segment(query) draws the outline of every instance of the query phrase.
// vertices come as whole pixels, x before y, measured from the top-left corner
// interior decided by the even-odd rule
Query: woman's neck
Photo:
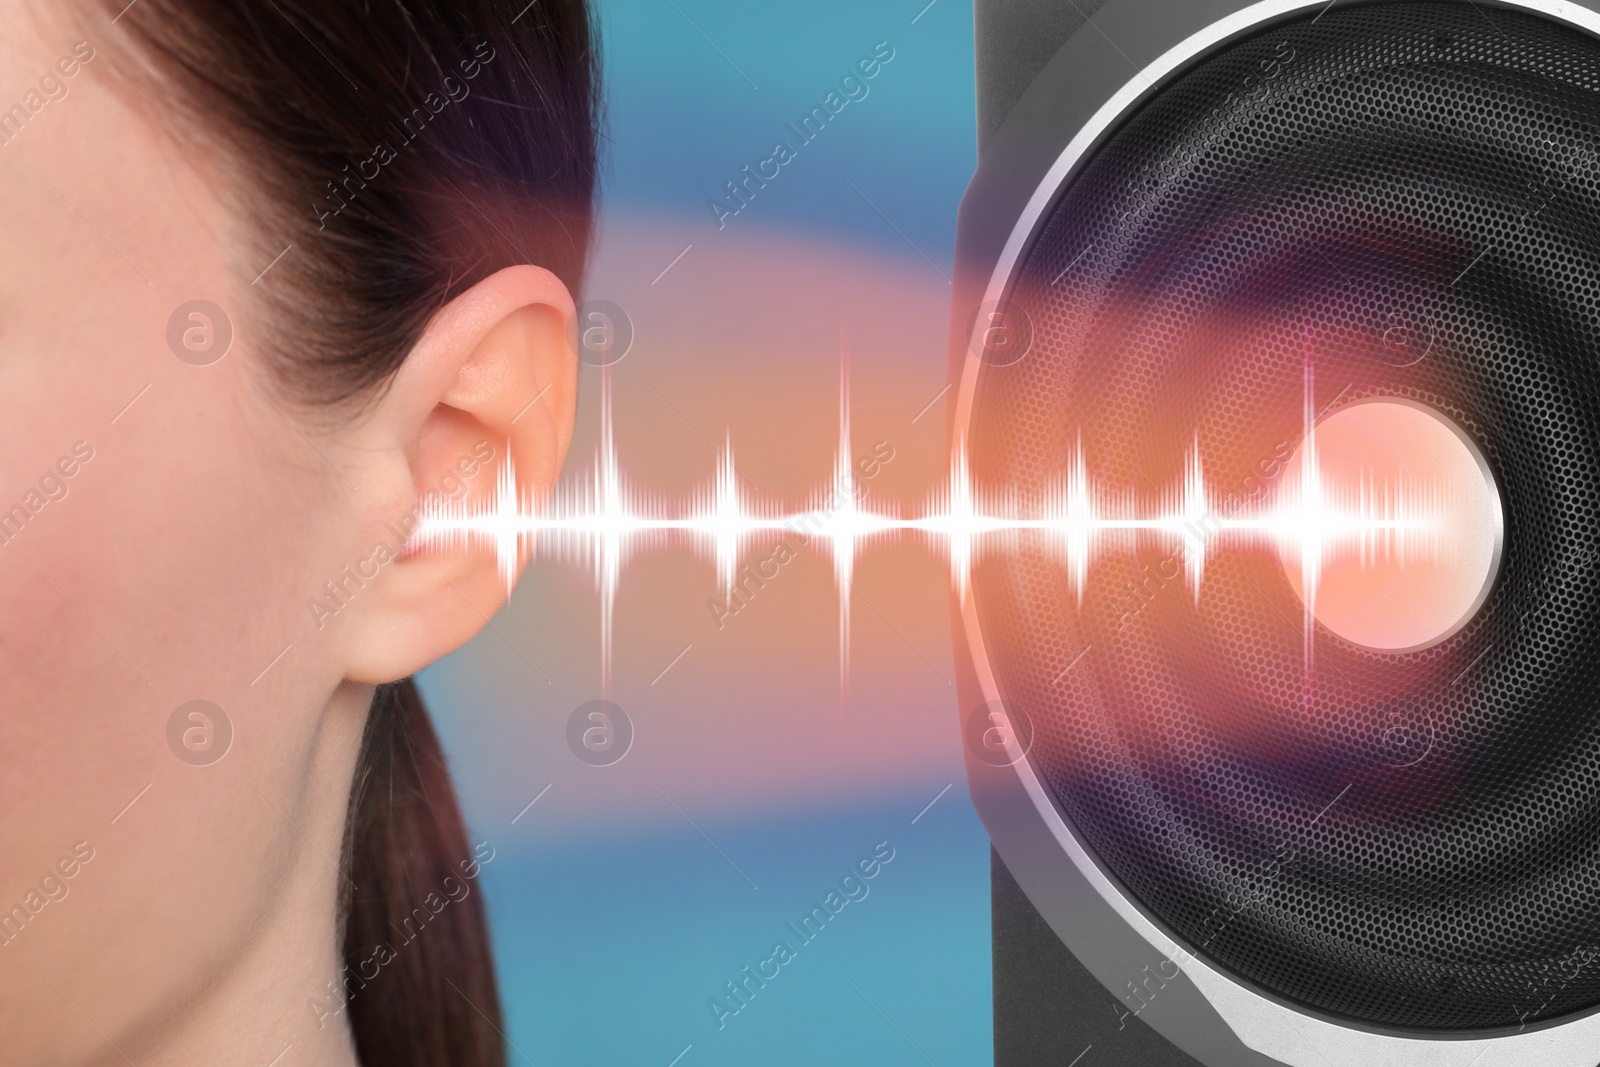
[[[359,1067],[338,976],[343,972],[339,917],[340,887],[345,878],[340,866],[350,792],[363,730],[373,694],[372,687],[344,683],[333,694],[304,758],[295,760],[291,774],[272,782],[252,782],[250,788],[261,793],[263,819],[278,823],[278,879],[260,889],[261,904],[255,929],[238,951],[225,960],[193,994],[155,1026],[137,1044],[148,1051],[136,1058],[141,1067],[184,1067],[230,1063],[284,1067]]]

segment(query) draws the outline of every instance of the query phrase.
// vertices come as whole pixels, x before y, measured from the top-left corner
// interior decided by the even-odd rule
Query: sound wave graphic
[[[1436,559],[1449,500],[1436,486],[1369,484],[1339,490],[1326,484],[1317,458],[1310,372],[1306,375],[1303,442],[1298,460],[1303,476],[1253,509],[1222,517],[1213,505],[1220,495],[1207,481],[1197,434],[1186,452],[1181,483],[1164,490],[1150,514],[1139,514],[1133,497],[1089,482],[1081,441],[1069,455],[1057,480],[1034,507],[1023,507],[1011,493],[978,493],[972,484],[964,440],[956,440],[948,480],[913,517],[903,516],[895,506],[866,507],[860,498],[851,445],[848,384],[841,380],[838,442],[832,485],[814,490],[806,508],[790,512],[774,501],[750,500],[741,490],[730,440],[709,483],[676,504],[629,483],[622,474],[613,440],[609,370],[603,371],[599,453],[588,477],[571,480],[543,507],[518,485],[508,448],[492,502],[446,502],[423,514],[410,548],[445,551],[471,545],[492,545],[509,592],[520,564],[536,553],[569,564],[592,566],[601,603],[602,684],[609,690],[614,605],[623,570],[632,557],[686,541],[715,566],[724,594],[731,595],[741,579],[740,566],[757,539],[775,533],[792,534],[831,557],[838,594],[841,686],[848,678],[851,596],[856,563],[868,548],[909,535],[922,537],[948,560],[952,589],[965,600],[973,566],[984,553],[1012,551],[1027,536],[1060,561],[1081,606],[1090,563],[1111,549],[1130,550],[1141,536],[1164,534],[1182,542],[1186,589],[1198,604],[1208,558],[1214,552],[1266,547],[1298,554],[1310,672],[1310,624],[1324,563],[1342,554],[1359,553],[1361,561]]]

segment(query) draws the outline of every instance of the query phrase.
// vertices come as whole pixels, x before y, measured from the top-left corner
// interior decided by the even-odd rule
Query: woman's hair
[[[497,269],[522,262],[545,266],[577,293],[590,243],[597,160],[598,64],[594,27],[583,0],[143,0],[90,0],[81,23],[92,45],[126,33],[132,42],[111,65],[131,104],[145,109],[195,152],[238,224],[234,278],[256,278],[247,307],[229,308],[261,353],[267,386],[305,410],[345,414],[379,396],[437,310]],[[480,892],[449,902],[414,940],[399,944],[415,910],[474,860],[436,736],[412,681],[380,687],[363,738],[347,824],[341,926],[346,970],[340,976],[359,1057],[368,1064],[479,1067],[504,1063],[498,997]],[[391,957],[370,980],[371,960],[379,942],[391,945]]]

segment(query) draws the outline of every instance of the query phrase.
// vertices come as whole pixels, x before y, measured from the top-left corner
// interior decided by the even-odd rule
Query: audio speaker
[[[957,595],[957,660],[969,787],[995,848],[996,1062],[1356,1067],[1592,1067],[1600,1062],[1600,163],[1600,0],[976,0],[979,165],[960,208],[951,325],[953,457],[971,525],[970,575]]]

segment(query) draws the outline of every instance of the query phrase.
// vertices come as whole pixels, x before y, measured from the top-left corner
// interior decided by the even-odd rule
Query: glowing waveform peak
[[[426,511],[413,538],[413,547],[434,550],[491,545],[508,592],[521,565],[535,554],[593,568],[601,603],[602,680],[609,686],[614,605],[622,573],[631,555],[685,540],[714,564],[723,596],[735,596],[743,579],[740,566],[760,534],[781,533],[830,555],[839,595],[840,673],[847,671],[852,593],[856,563],[867,547],[914,532],[947,558],[953,590],[965,600],[976,560],[987,551],[1013,551],[1025,535],[1062,564],[1080,607],[1092,562],[1112,544],[1131,551],[1140,537],[1159,535],[1182,546],[1186,588],[1198,603],[1210,553],[1254,545],[1298,552],[1302,594],[1309,619],[1324,564],[1331,554],[1355,552],[1362,561],[1438,553],[1441,532],[1433,517],[1449,512],[1441,494],[1431,486],[1360,483],[1353,491],[1335,492],[1323,482],[1313,431],[1306,434],[1298,461],[1301,477],[1258,510],[1226,516],[1216,514],[1197,435],[1186,450],[1180,484],[1161,495],[1155,514],[1140,514],[1133,496],[1090,484],[1081,438],[1067,456],[1061,477],[1029,508],[1011,491],[983,494],[974,489],[964,440],[956,441],[947,484],[915,517],[903,517],[893,504],[871,504],[851,455],[848,396],[840,398],[840,431],[832,485],[812,493],[807,510],[792,513],[748,498],[741,488],[730,437],[721,451],[711,483],[677,506],[634,490],[622,477],[614,444],[608,382],[603,386],[600,443],[593,470],[540,502],[519,487],[509,450],[491,501],[448,501]]]

